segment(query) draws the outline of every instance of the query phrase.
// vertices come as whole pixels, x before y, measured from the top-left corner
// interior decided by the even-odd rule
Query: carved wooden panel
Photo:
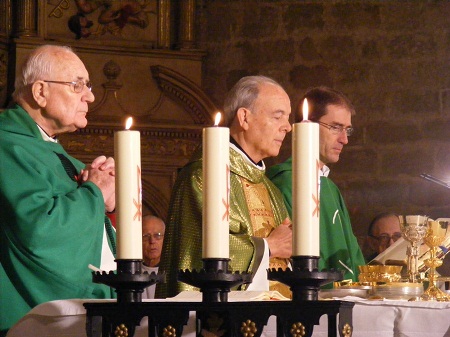
[[[195,0],[137,0],[115,1],[65,0],[25,0],[17,2],[9,0],[0,0],[0,107],[5,106],[8,101],[6,88],[12,88],[17,67],[31,50],[40,45],[48,43],[71,46],[84,62],[94,85],[93,92],[96,98],[90,107],[87,127],[74,133],[62,135],[58,138],[69,153],[87,163],[100,155],[112,156],[114,152],[113,144],[114,132],[123,128],[125,116],[133,116],[135,121],[133,129],[141,131],[141,149],[144,210],[166,219],[171,191],[178,169],[185,164],[196,147],[201,141],[201,128],[213,124],[213,114],[217,109],[201,88],[203,52],[195,48]]]

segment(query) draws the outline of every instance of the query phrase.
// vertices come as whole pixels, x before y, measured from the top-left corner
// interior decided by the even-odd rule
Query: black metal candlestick
[[[200,271],[180,270],[178,273],[178,280],[185,283],[199,288],[202,293],[202,298],[203,302],[213,303],[218,302],[227,302],[230,289],[239,285],[251,283],[252,278],[252,274],[246,272],[242,273],[238,272],[233,273],[229,271],[229,263],[230,259],[216,258],[203,258],[203,267]]]
[[[103,272],[93,272],[93,283],[101,283],[114,288],[117,294],[117,300],[119,303],[140,302],[142,301],[142,296],[143,290],[147,287],[157,283],[161,283],[165,282],[165,273],[150,273],[146,272],[142,273],[141,269],[142,261],[141,259],[116,259],[117,267],[117,273],[110,271],[109,273]]]
[[[318,256],[292,256],[292,270],[270,269],[268,271],[268,280],[278,281],[289,286],[290,286],[293,296],[292,301],[314,301],[318,300],[318,293],[321,286],[336,281],[343,280],[343,272],[334,270],[326,271],[318,271]]]

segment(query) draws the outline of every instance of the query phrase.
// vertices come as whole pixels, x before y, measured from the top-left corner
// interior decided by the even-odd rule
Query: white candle
[[[218,126],[221,118],[221,113],[216,114],[215,126],[209,127],[203,129],[203,215],[202,258],[229,258],[229,203],[230,181],[229,146],[229,128]]]
[[[308,121],[308,104],[305,98],[303,105],[303,121],[300,123],[295,123],[293,130],[293,234],[293,256],[320,256],[319,225],[319,124]]]
[[[132,118],[128,117],[126,124],[126,130],[116,132],[114,136],[115,161],[116,207],[117,256],[117,259],[142,259],[142,195],[141,172],[140,132],[129,130],[132,123]]]

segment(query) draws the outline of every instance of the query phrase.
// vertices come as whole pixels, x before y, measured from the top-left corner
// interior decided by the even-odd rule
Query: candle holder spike
[[[117,266],[117,273],[112,271],[106,272],[92,272],[92,279],[94,283],[99,283],[107,285],[115,289],[117,296],[117,302],[121,303],[136,302],[141,302],[143,290],[147,287],[157,283],[165,283],[165,273],[160,273],[156,274],[155,272],[150,273],[146,272],[142,273],[141,268],[142,260],[138,259],[120,259],[116,260]]]
[[[253,275],[251,273],[235,271],[236,272],[231,272],[228,267],[230,259],[212,258],[203,258],[203,268],[199,271],[195,270],[180,270],[178,273],[178,280],[185,283],[199,288],[202,293],[202,300],[207,303],[224,302],[228,302],[228,294],[232,288],[242,284],[246,284],[251,283]]]
[[[318,293],[321,286],[332,282],[342,280],[343,278],[343,271],[328,270],[318,271],[318,256],[292,256],[292,269],[283,270],[281,269],[268,269],[268,279],[274,281],[278,281],[289,286],[292,292],[292,301],[313,301],[318,300]]]

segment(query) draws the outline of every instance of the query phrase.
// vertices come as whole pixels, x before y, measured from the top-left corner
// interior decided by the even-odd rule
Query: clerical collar
[[[246,161],[255,166],[259,169],[265,170],[265,165],[263,161],[262,160],[257,163],[254,162],[242,148],[236,141],[233,137],[230,136],[230,144],[237,152],[241,153]]]
[[[42,128],[37,124],[36,124],[39,130],[44,141],[52,142],[57,143],[58,143],[58,139],[57,141],[56,137],[52,137],[47,134],[43,128]]]
[[[325,165],[322,165],[324,166],[319,170],[319,176],[329,177],[328,176],[330,172],[330,168]]]

